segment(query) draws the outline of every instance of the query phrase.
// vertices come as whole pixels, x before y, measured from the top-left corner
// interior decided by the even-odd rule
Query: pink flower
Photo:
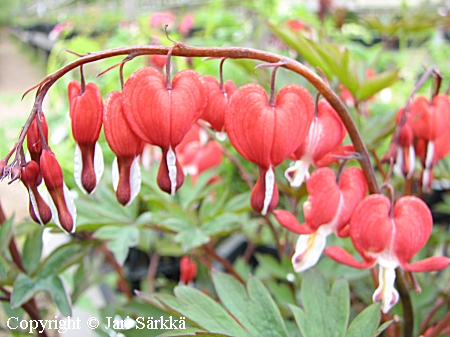
[[[358,261],[341,247],[329,247],[325,249],[325,255],[338,262],[357,268],[366,269],[379,263],[379,285],[373,296],[373,302],[381,300],[382,304],[382,310],[385,314],[397,303],[399,296],[394,287],[395,277],[395,270],[398,266],[407,271],[420,272],[440,270],[450,265],[450,259],[441,256],[428,258],[420,261],[410,263],[411,258],[425,245],[431,233],[433,222],[430,210],[422,200],[416,197],[410,196],[400,197],[392,209],[391,201],[385,196],[381,194],[374,194],[367,197],[356,207],[350,220],[350,237],[355,248],[362,257],[364,261]]]
[[[309,169],[310,165],[321,166],[319,161],[329,153],[337,149],[344,139],[346,134],[346,130],[342,122],[336,112],[326,100],[322,99],[318,104],[318,113],[313,119],[307,136],[301,145],[296,149],[291,158],[296,160],[295,164],[286,170],[285,175],[292,187],[298,187],[302,185],[304,181],[309,175]]]
[[[273,210],[278,202],[278,191],[275,181],[274,168],[287,158],[292,152],[300,146],[306,136],[313,117],[314,102],[310,94],[305,88],[295,84],[286,85],[278,93],[275,101],[269,105],[269,100],[266,91],[260,86],[256,84],[247,84],[237,89],[231,97],[227,108],[225,120],[225,127],[231,143],[244,158],[258,165],[260,173],[258,180],[251,194],[251,204],[254,211],[265,215]]]
[[[307,200],[303,205],[305,224],[300,224],[294,215],[284,210],[280,210],[274,211],[274,215],[282,226],[295,233],[300,234],[292,260],[295,272],[301,272],[315,265],[319,259],[325,247],[327,236],[333,233],[340,237],[347,237],[349,232],[348,223],[355,207],[364,197],[367,191],[367,185],[362,171],[356,167],[352,167],[344,171],[338,182],[334,172],[329,168],[325,167],[314,171],[310,178],[306,183],[306,186],[309,196]]]

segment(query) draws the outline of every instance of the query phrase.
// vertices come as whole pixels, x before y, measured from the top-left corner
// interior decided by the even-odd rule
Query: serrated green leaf
[[[366,99],[381,91],[381,90],[390,86],[398,80],[399,69],[395,70],[391,70],[378,74],[373,77],[367,79],[361,83],[356,93],[356,98],[359,102]]]
[[[89,244],[84,244],[75,242],[71,242],[57,248],[43,261],[39,267],[36,272],[38,277],[43,278],[52,275],[57,275],[75,263],[79,261],[88,253],[91,248]]]
[[[157,336],[160,337],[185,337],[194,336],[213,337],[230,337],[230,335],[221,334],[202,331],[198,329],[192,328],[186,328],[186,329],[167,332]]]
[[[224,212],[240,212],[244,211],[249,210],[251,209],[250,202],[250,191],[243,193],[235,196],[227,202],[224,208]]]
[[[51,276],[34,280],[25,274],[20,273],[14,283],[10,304],[12,309],[17,309],[36,295],[40,291],[49,291],[52,295],[59,310],[65,316],[71,316],[71,307],[66,293],[59,277],[55,276]]]
[[[42,240],[42,235],[45,228],[40,226],[35,228],[34,232],[28,234],[24,246],[22,254],[22,259],[23,265],[28,274],[32,274],[36,269],[38,267],[41,256],[43,243]]]
[[[301,288],[301,297],[303,306],[309,323],[308,330],[310,336],[337,337],[343,337],[345,332],[345,328],[347,324],[349,313],[348,314],[349,306],[345,301],[349,302],[348,284],[342,280],[338,280],[331,291],[328,281],[318,269],[314,268],[303,273],[303,278]]]
[[[174,289],[175,297],[165,294],[153,293],[155,294],[138,293],[139,297],[161,308],[167,312],[175,312],[177,315],[186,317],[186,319],[194,325],[207,331],[211,332],[239,337],[241,336],[245,337],[249,336],[241,326],[217,303],[209,297],[198,290],[185,286],[179,286]]]
[[[135,220],[133,224],[137,226],[138,226],[151,223],[153,220],[153,213],[151,212],[144,212]]]
[[[255,308],[259,310],[256,312],[257,316],[261,318],[260,325],[264,327],[264,333],[262,336],[274,337],[272,336],[288,336],[287,331],[280,312],[274,301],[267,290],[259,279],[255,277],[250,277],[247,288],[250,300],[255,303]]]
[[[11,217],[5,221],[0,227],[0,253],[3,253],[9,246],[9,244],[13,235],[13,223],[14,217]]]
[[[380,312],[380,303],[378,302],[369,306],[362,311],[351,323],[347,331],[346,337],[372,337],[376,331],[379,324],[381,315]]]
[[[181,247],[185,253],[186,252],[193,248],[198,247],[209,242],[210,241],[210,237],[202,232],[200,228],[192,228],[190,229],[181,231],[174,237],[174,241],[181,244]]]
[[[216,292],[221,302],[226,308],[252,336],[260,336],[264,335],[264,328],[260,323],[261,317],[258,317],[249,298],[245,287],[230,275],[220,272],[212,272],[212,278]]]
[[[202,224],[201,230],[204,234],[208,235],[227,234],[235,230],[241,226],[240,222],[241,218],[239,215],[231,213],[226,213],[218,216]]]
[[[310,334],[310,330],[308,320],[306,315],[304,311],[300,308],[296,306],[289,304],[288,305],[288,306],[293,314],[294,318],[299,329],[303,337],[314,337],[314,335]]]
[[[394,321],[393,319],[388,321],[387,321],[380,325],[377,329],[372,337],[376,337],[378,336],[391,325]]]
[[[129,251],[129,248],[137,245],[139,241],[139,229],[134,226],[103,226],[98,230],[94,233],[94,237],[99,239],[106,240],[108,249],[112,252],[117,262],[122,266],[125,261]]]

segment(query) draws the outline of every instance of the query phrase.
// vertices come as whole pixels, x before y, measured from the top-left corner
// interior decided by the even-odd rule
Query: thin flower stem
[[[428,337],[437,337],[440,333],[443,330],[448,326],[450,325],[450,310],[439,322],[434,328],[427,336]]]
[[[158,253],[154,252],[151,256],[147,274],[147,282],[148,292],[154,292],[155,290],[155,280],[157,273],[158,266],[160,258],[160,256]]]
[[[286,255],[284,253],[283,247],[280,241],[279,234],[276,229],[274,225],[269,216],[264,216],[264,217],[271,230],[273,234],[274,240],[276,244],[279,257],[281,258]]]
[[[285,63],[283,67],[292,71],[302,76],[315,87],[337,112],[346,127],[356,152],[361,153],[360,163],[368,184],[369,189],[371,193],[379,193],[379,188],[367,149],[351,117],[346,108],[339,98],[327,85],[322,79],[302,64],[290,58],[272,53],[249,48],[235,47],[193,47],[185,45],[180,48],[161,46],[147,45],[149,46],[132,46],[105,50],[88,54],[75,60],[49,75],[42,82],[38,89],[34,105],[29,117],[20,134],[17,144],[22,144],[29,127],[36,112],[42,105],[43,100],[50,87],[60,78],[68,72],[81,65],[94,62],[115,56],[128,55],[132,52],[134,56],[148,55],[152,54],[159,55],[166,55],[172,49],[172,56],[193,57],[225,57],[233,59],[251,59],[274,63],[282,61]]]
[[[410,295],[405,283],[402,271],[398,267],[396,270],[396,279],[395,283],[402,303],[403,311],[403,337],[413,337],[414,323],[414,316],[412,304]]]
[[[446,302],[443,298],[439,298],[436,302],[434,306],[427,314],[423,320],[420,327],[419,331],[419,335],[423,335],[428,328],[431,320],[438,310],[444,306]]]
[[[119,277],[118,282],[119,289],[125,294],[129,301],[133,298],[133,293],[130,288],[124,274],[122,267],[117,261],[110,250],[106,247],[106,244],[100,245],[100,249],[104,254],[106,261],[109,262],[117,273]]]
[[[245,284],[245,282],[242,278],[236,271],[231,263],[216,252],[212,246],[211,243],[208,243],[203,246],[207,254],[208,254],[216,260],[219,261],[228,272],[237,279],[240,283]]]

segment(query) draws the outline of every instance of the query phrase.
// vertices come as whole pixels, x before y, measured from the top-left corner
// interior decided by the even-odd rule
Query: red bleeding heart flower
[[[327,236],[334,232],[339,237],[346,237],[349,233],[348,223],[356,206],[364,197],[367,191],[367,185],[363,172],[358,167],[352,167],[345,170],[337,181],[335,173],[329,168],[325,167],[314,171],[306,185],[309,196],[303,207],[305,223],[301,225],[294,215],[284,210],[275,210],[274,214],[280,224],[289,230],[300,235],[292,261],[295,272],[301,272],[315,265],[319,259],[325,247]]]
[[[144,145],[140,138],[135,135],[129,126],[123,113],[122,100],[122,93],[116,90],[108,94],[105,105],[103,119],[105,137],[111,149],[117,156],[113,163],[113,184],[118,201],[123,205],[127,205],[132,202],[139,192],[141,184],[141,178],[140,167],[138,162],[139,156],[142,152]]]
[[[204,112],[201,117],[204,120],[210,123],[213,129],[218,132],[223,132],[225,124],[225,115],[228,102],[232,94],[235,92],[236,88],[235,84],[231,80],[227,80],[224,84],[222,89],[216,78],[211,76],[202,76],[203,81],[208,100],[208,104],[207,105]]]
[[[291,186],[295,187],[299,187],[309,175],[309,165],[320,166],[320,160],[329,153],[335,151],[340,145],[344,139],[346,134],[346,130],[341,120],[338,115],[326,99],[321,99],[318,104],[317,115],[313,119],[307,136],[299,148],[296,149],[291,158],[296,160],[295,164],[286,170],[285,175],[289,181]]]
[[[201,173],[209,169],[220,165],[222,161],[222,147],[215,141],[209,140],[206,132],[196,122],[176,149],[176,154],[185,173],[191,175],[194,182]]]
[[[164,155],[158,172],[157,181],[161,189],[173,195],[182,184],[184,180],[184,175],[175,153],[175,149],[192,126],[202,114],[207,103],[207,99],[201,79],[197,72],[189,69],[181,71],[174,76],[172,84],[168,87],[164,77],[157,69],[150,67],[144,67],[133,73],[126,82],[123,89],[123,107],[126,118],[135,134],[145,142],[161,147]]]
[[[424,167],[422,179],[422,186],[425,191],[430,188],[432,180],[431,172],[437,161],[441,159],[450,152],[450,146],[448,141],[450,138],[446,129],[450,122],[450,98],[446,95],[440,94],[433,98],[432,103],[426,98],[422,96],[415,99],[410,105],[407,115],[407,121],[413,131],[416,141],[416,153],[421,160]]]
[[[30,154],[32,160],[39,164],[41,152],[42,152],[42,145],[41,136],[39,131],[37,119],[41,122],[42,130],[45,141],[48,143],[48,126],[46,122],[45,117],[43,113],[37,113],[34,118],[27,133],[27,147]]]
[[[192,281],[195,279],[197,271],[197,266],[195,262],[191,260],[192,259],[188,256],[183,256],[180,261],[180,283],[186,285],[187,285]]]
[[[41,155],[40,162],[40,166],[44,182],[51,197],[49,204],[52,210],[53,218],[56,224],[69,233],[75,232],[76,216],[76,212],[75,205],[71,197],[68,189],[64,182],[61,168],[53,153],[49,148],[44,148]]]
[[[397,303],[399,296],[394,287],[395,277],[395,269],[399,266],[406,271],[417,272],[433,271],[443,269],[450,265],[450,259],[441,256],[428,258],[423,260],[411,263],[409,262],[412,258],[426,243],[431,233],[433,222],[430,210],[422,200],[413,196],[405,196],[398,199],[393,208],[391,202],[386,196],[379,194],[374,194],[367,197],[356,207],[350,220],[350,237],[355,248],[362,257],[364,261],[358,261],[341,247],[329,247],[325,249],[325,255],[340,263],[356,268],[369,268],[379,263],[379,285],[373,296],[373,302],[382,300],[382,311],[386,313]]]
[[[247,84],[237,89],[230,99],[226,112],[225,127],[231,143],[244,158],[258,165],[260,169],[260,174],[251,196],[251,205],[255,211],[264,215],[273,210],[278,202],[278,191],[275,181],[274,168],[289,156],[293,151],[299,147],[306,135],[312,120],[314,111],[314,102],[309,92],[303,87],[293,84],[287,85],[280,90],[272,106],[270,105],[266,91],[260,86],[256,84]]]
[[[50,208],[44,200],[38,191],[38,186],[42,180],[39,165],[33,160],[26,163],[21,169],[21,179],[23,183],[26,187],[28,191],[29,195],[29,212],[33,220],[38,223],[42,225],[46,224],[50,221],[52,217],[52,213]]]
[[[100,133],[102,125],[103,106],[102,97],[99,88],[93,83],[89,83],[83,88],[79,82],[75,81],[71,81],[68,86],[68,93],[70,108],[70,115],[72,122],[72,130],[73,136],[77,144],[75,153],[74,164],[75,162],[74,171],[75,180],[82,191],[86,193],[91,193],[95,188],[103,172],[104,166],[101,148],[97,143]]]

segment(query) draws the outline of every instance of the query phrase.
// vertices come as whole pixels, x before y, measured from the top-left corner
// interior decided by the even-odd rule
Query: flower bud
[[[58,214],[54,218],[55,223],[61,227],[61,228],[70,233],[74,232],[75,228],[75,219],[76,213],[74,202],[70,197],[68,189],[64,183],[62,170],[54,155],[50,149],[43,149],[40,161],[41,172],[46,186],[53,202],[54,203],[49,205],[54,209],[53,215]]]
[[[42,144],[41,137],[38,126],[38,119],[40,119],[43,135],[46,142],[48,143],[48,126],[46,122],[45,117],[43,113],[36,113],[36,114],[33,120],[27,133],[27,147],[30,154],[32,160],[36,162],[39,166],[41,151],[42,153]]]
[[[197,266],[194,261],[191,260],[189,256],[183,256],[180,261],[180,283],[182,283],[186,285],[188,284],[195,279],[197,271]]]
[[[28,190],[29,196],[29,211],[31,216],[34,221],[42,225],[46,224],[50,221],[52,217],[52,213],[50,208],[39,193],[37,188],[41,181],[42,180],[40,172],[39,166],[36,162],[32,160],[22,167],[21,174],[21,180]]]

